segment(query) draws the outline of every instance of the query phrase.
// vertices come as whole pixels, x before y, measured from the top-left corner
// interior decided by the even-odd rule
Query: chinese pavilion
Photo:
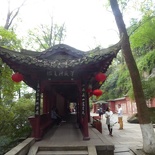
[[[16,73],[20,73],[23,77],[23,81],[29,86],[36,90],[35,112],[34,116],[28,118],[32,127],[32,136],[40,140],[44,133],[44,129],[45,129],[52,123],[50,115],[51,115],[51,107],[56,106],[63,117],[66,115],[66,111],[68,107],[70,102],[76,103],[77,107],[77,122],[80,128],[83,135],[83,140],[89,140],[88,124],[90,120],[89,97],[94,90],[99,89],[102,84],[98,82],[95,78],[96,74],[101,72],[105,74],[108,68],[112,61],[116,56],[118,52],[121,48],[120,42],[110,47],[103,49],[97,48],[93,50],[87,51],[81,51],[67,45],[63,44],[59,44],[52,47],[42,52],[31,51],[27,50],[21,50],[21,52],[11,50],[0,47],[0,58]],[[41,112],[41,106],[43,110]],[[43,100],[41,103],[41,99]]]

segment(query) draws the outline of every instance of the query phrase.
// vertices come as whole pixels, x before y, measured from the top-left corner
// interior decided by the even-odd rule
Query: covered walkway
[[[48,153],[52,155],[52,151],[58,151],[57,153],[61,151],[59,150],[63,151],[63,154],[65,154],[65,151],[79,151],[79,150],[87,152],[91,146],[91,150],[89,153],[86,154],[90,154],[90,152],[98,150],[98,152],[102,152],[109,153],[106,155],[112,155],[114,151],[114,146],[107,138],[94,128],[90,125],[89,124],[89,128],[90,140],[83,140],[83,137],[81,132],[80,129],[76,123],[76,115],[74,114],[72,114],[68,117],[70,118],[65,121],[67,122],[62,122],[60,126],[55,126],[48,131],[41,141],[38,141],[34,143],[32,147],[31,147],[28,155],[35,155],[48,154]],[[93,146],[94,149],[92,149]]]

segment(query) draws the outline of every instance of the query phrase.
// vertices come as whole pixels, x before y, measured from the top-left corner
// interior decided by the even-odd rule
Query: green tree
[[[18,140],[21,138],[26,138],[30,135],[31,131],[31,128],[28,119],[28,117],[34,113],[34,101],[35,100],[31,99],[20,98],[18,101],[14,102],[13,102],[11,106],[4,105],[0,105],[0,145],[0,154],[4,154],[5,152],[9,150],[13,147],[17,145],[20,141]]]
[[[124,21],[121,13],[119,8],[117,0],[110,0],[110,4],[113,12],[118,29],[121,37],[123,37],[122,42],[122,51],[124,55],[127,66],[128,67],[132,82],[134,93],[135,98],[137,107],[140,125],[143,137],[143,150],[147,153],[155,153],[155,136],[153,128],[153,126],[151,123],[150,117],[149,115],[148,108],[147,108],[141,81],[139,72],[135,61],[133,57],[130,45],[129,37],[127,33],[127,29],[126,29]]]
[[[26,41],[23,46],[25,46],[25,48],[28,48],[37,51],[42,51],[47,49],[55,45],[55,44],[59,44],[63,42],[65,38],[65,26],[64,24],[60,26],[56,24],[53,23],[53,20],[50,21],[52,21],[50,26],[48,25],[42,25],[37,28],[35,28],[31,30],[29,30],[28,36]]]
[[[145,52],[155,48],[155,31],[154,33],[155,25],[155,17],[153,16],[148,17],[144,16],[142,20],[138,23],[138,28],[134,31],[130,37],[131,47],[135,52],[134,52],[135,54],[134,55],[138,57],[144,54],[145,54]]]
[[[15,83],[11,80],[11,76],[13,72],[12,71],[7,65],[3,63],[1,59],[0,60],[0,92],[0,103],[7,104],[11,102],[14,96],[14,93],[18,90],[21,85],[15,85]],[[14,49],[19,50],[21,47],[21,43],[19,39],[17,39],[17,37],[14,33],[13,31],[7,30],[2,27],[0,27],[0,46],[14,50]]]

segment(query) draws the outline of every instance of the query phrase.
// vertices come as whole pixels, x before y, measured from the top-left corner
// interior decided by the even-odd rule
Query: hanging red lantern
[[[96,74],[95,79],[100,83],[98,84],[102,84],[106,79],[106,75],[104,73],[100,72],[101,73]]]
[[[102,95],[102,92],[103,94],[102,90],[98,89],[97,89],[93,91],[93,95],[97,96],[95,97],[98,98]]]
[[[22,74],[21,74],[17,72],[18,73],[13,74],[12,76],[12,80],[15,82],[20,82],[24,79]]]

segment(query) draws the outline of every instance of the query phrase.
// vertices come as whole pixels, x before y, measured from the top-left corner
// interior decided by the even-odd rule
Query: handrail
[[[17,145],[17,146],[13,148],[8,152],[4,155],[27,155],[28,152],[31,146],[35,143],[35,139],[33,138],[28,138],[26,139],[21,143]]]

